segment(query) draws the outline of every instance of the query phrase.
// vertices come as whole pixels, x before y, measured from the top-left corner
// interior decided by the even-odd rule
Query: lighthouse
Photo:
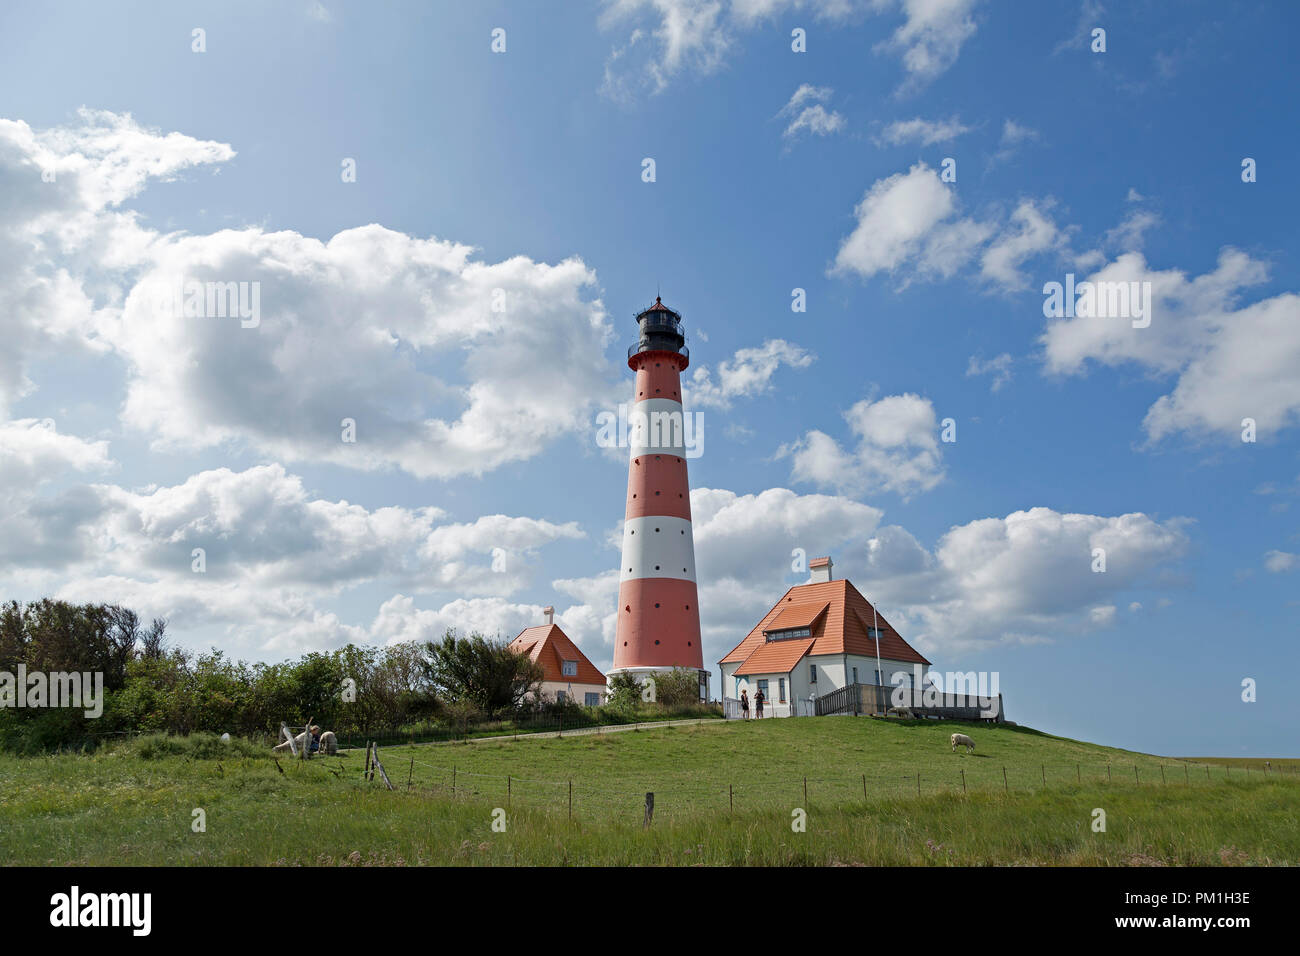
[[[634,400],[628,415],[630,451],[613,672],[630,672],[639,676],[679,667],[700,671],[701,696],[707,698],[708,674],[703,668],[687,462],[685,418],[683,412],[680,377],[690,361],[680,314],[664,305],[658,296],[653,306],[637,314],[638,342],[628,349],[628,365],[635,373]]]

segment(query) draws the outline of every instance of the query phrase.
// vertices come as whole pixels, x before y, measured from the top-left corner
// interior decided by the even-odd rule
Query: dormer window
[[[770,641],[803,638],[810,638],[810,628],[806,627],[783,629],[770,631],[766,633],[766,640]]]
[[[566,661],[568,660],[562,662],[562,675],[568,677],[573,677],[577,676],[577,661]]]

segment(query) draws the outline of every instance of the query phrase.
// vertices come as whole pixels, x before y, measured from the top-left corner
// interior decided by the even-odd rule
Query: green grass
[[[139,742],[89,756],[0,757],[0,863],[59,864],[751,864],[971,865],[1042,864],[1296,865],[1300,860],[1300,773],[1251,770],[1135,754],[1016,728],[842,718],[807,718],[625,731],[602,736],[385,748],[380,755],[397,791],[361,779],[362,754],[277,765],[265,756],[213,755],[208,742],[175,747]],[[960,728],[977,739],[976,754],[950,753],[947,736]],[[648,832],[641,827],[645,791],[656,792],[656,821]],[[206,811],[207,832],[192,832],[193,808]],[[1093,810],[1106,812],[1107,832],[1092,832]],[[795,809],[807,812],[806,833],[790,828]],[[492,831],[494,810],[504,810],[505,832]],[[573,781],[573,817],[569,818],[569,779]]]

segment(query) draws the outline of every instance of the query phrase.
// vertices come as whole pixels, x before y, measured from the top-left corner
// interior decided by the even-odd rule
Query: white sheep
[[[964,734],[958,733],[953,733],[950,739],[952,747],[952,751],[955,752],[958,746],[966,746],[968,754],[975,749],[975,744],[972,738]]]
[[[338,749],[336,735],[331,731],[325,731],[321,736],[319,742],[319,753],[327,755],[337,755]]]

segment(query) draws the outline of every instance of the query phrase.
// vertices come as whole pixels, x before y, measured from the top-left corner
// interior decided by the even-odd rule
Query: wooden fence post
[[[1077,764],[1076,763],[1077,782],[1081,785],[1081,765]]]
[[[378,748],[376,744],[374,756],[375,766],[380,774],[383,781],[387,787],[387,789],[391,791],[394,789],[379,759]]]
[[[1111,783],[1111,767],[1108,762],[1107,768],[1108,780],[1108,784]]]
[[[510,807],[512,795],[512,777],[508,773],[507,778],[507,805]]]
[[[456,768],[457,767],[453,766],[452,787],[452,793],[454,796],[456,789]]]
[[[1009,784],[1007,780],[1007,775],[1005,766],[1003,766],[1002,770],[1004,777],[1004,791],[1009,794]]]
[[[864,772],[862,775],[863,790],[864,796],[864,801],[866,801],[868,796],[867,791],[866,776]]]
[[[960,772],[961,772],[961,775],[963,790],[964,795],[967,791],[965,776],[963,767]]]
[[[807,779],[806,774],[803,778],[803,792],[805,807],[806,809],[807,801]]]
[[[413,773],[414,759],[412,755],[408,776],[408,793],[411,789],[413,780]]]
[[[917,778],[917,792],[918,798],[921,794],[921,775],[918,769]]]
[[[1167,782],[1163,765],[1160,765],[1161,774],[1162,780],[1162,785],[1167,784]]]
[[[568,782],[568,819],[572,821],[572,781],[571,778]]]
[[[729,783],[729,810],[734,813],[734,794],[733,785]]]
[[[654,792],[647,792],[645,796],[645,806],[643,828],[649,828],[653,820],[654,806]]]
[[[1042,773],[1042,781],[1044,786],[1046,786],[1045,765],[1040,765]]]
[[[1135,763],[1134,767],[1135,773],[1135,782],[1140,784],[1140,777],[1138,767]]]

